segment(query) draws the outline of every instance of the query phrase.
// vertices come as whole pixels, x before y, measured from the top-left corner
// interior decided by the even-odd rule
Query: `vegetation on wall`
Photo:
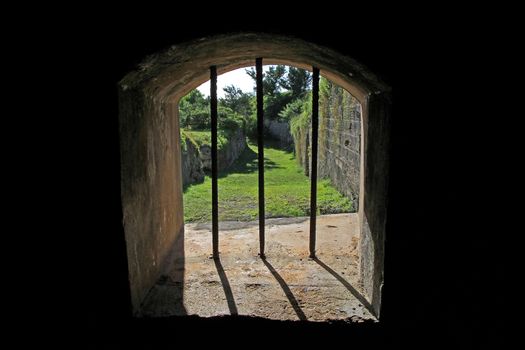
[[[290,115],[290,129],[294,142],[296,158],[300,165],[306,168],[309,166],[304,161],[309,158],[310,147],[309,145],[311,117],[312,110],[311,93],[308,93],[301,101],[301,108],[293,110],[289,109]]]
[[[350,104],[357,103],[353,97],[342,88],[334,84],[327,79],[321,76],[319,87],[319,136],[318,140],[319,150],[319,162],[321,163],[326,155],[327,139],[328,130],[327,129],[329,116],[340,116],[340,118],[334,118],[336,123],[335,127],[336,131],[340,129],[342,120],[345,116],[343,109]],[[290,128],[294,141],[297,158],[301,165],[306,166],[305,161],[310,158],[305,156],[310,152],[308,139],[309,131],[311,128],[311,92],[302,99],[295,102],[298,104],[290,104],[283,110],[282,114],[286,114],[290,121]],[[335,139],[331,142],[339,143],[339,139]]]
[[[196,147],[198,150],[200,146],[205,145],[211,145],[211,131],[195,130],[182,130],[181,133],[185,139],[189,139]],[[228,138],[222,133],[218,133],[217,144],[218,150],[221,150],[227,147],[228,143]]]
[[[328,127],[328,118],[326,117],[330,115],[330,98],[333,88],[337,86],[333,84],[327,79],[321,77],[319,85],[319,138],[318,142],[319,152],[319,164],[323,164],[326,158],[327,139]]]

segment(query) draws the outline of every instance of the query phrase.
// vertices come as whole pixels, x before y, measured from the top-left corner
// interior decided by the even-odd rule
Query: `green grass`
[[[310,179],[304,175],[304,171],[297,163],[292,153],[269,146],[265,150],[265,207],[266,217],[287,217],[308,216],[310,209]],[[258,191],[257,146],[250,144],[245,151],[228,171],[220,173],[218,182],[219,192],[219,221],[246,221],[255,220],[258,215]],[[185,222],[211,222],[211,178],[207,175],[203,183],[191,185],[184,189],[184,206]],[[327,179],[318,180],[318,214],[350,212],[352,208],[352,202],[336,190]]]

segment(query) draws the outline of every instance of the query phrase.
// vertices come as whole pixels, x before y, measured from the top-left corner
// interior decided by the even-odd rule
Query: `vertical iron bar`
[[[258,190],[259,212],[259,230],[260,252],[259,254],[261,258],[265,257],[264,251],[265,249],[265,211],[264,188],[264,127],[263,118],[264,114],[263,103],[263,85],[262,62],[262,58],[256,58],[256,63],[257,107],[257,130],[258,152]]]
[[[310,243],[309,241],[310,258],[315,258],[316,236],[316,226],[317,194],[317,174],[318,152],[318,135],[319,113],[318,109],[319,105],[319,69],[313,66],[312,91],[312,124],[311,149],[312,153],[311,174],[311,194],[310,217]]]
[[[211,107],[210,105],[211,113],[211,135],[212,143],[211,147],[212,167],[212,234],[213,258],[215,259],[219,258],[219,251],[218,222],[218,194],[217,171],[217,127],[218,123],[217,104],[217,71],[216,66],[210,66],[210,93]]]

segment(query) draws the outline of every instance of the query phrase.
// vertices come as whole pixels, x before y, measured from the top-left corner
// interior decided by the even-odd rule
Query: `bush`
[[[284,108],[279,114],[279,120],[281,121],[285,121],[287,122],[291,120],[295,117],[302,113],[303,109],[303,107],[306,102],[304,99],[297,99],[292,102],[287,104]]]
[[[285,107],[288,104],[292,101],[293,97],[291,92],[280,93],[275,95],[264,95],[264,119],[279,120],[279,114]]]
[[[245,121],[243,117],[227,107],[219,106],[218,111],[218,126],[219,130],[230,131],[234,131],[240,129],[240,128],[245,129]]]
[[[195,89],[179,100],[179,118],[181,127],[189,129],[205,129],[210,127],[210,120],[209,99],[206,99],[199,90]]]

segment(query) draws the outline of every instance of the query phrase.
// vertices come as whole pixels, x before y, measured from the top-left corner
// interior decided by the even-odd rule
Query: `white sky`
[[[218,98],[224,98],[224,93],[223,88],[230,85],[234,85],[241,90],[246,93],[250,92],[253,93],[254,91],[255,83],[253,79],[247,74],[246,75],[245,69],[249,69],[251,67],[245,67],[228,72],[218,76],[217,79],[217,92]],[[201,93],[207,97],[210,93],[210,82],[209,80],[197,88]],[[265,72],[269,69],[270,65],[265,65],[267,66],[263,66],[263,72]]]

